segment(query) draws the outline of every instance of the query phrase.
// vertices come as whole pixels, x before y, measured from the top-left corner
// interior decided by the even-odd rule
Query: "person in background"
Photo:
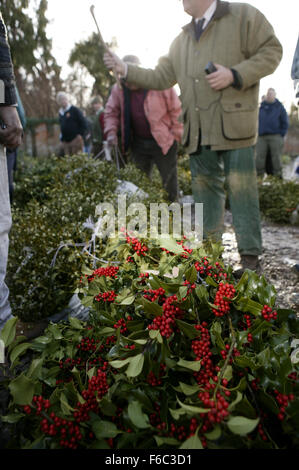
[[[283,105],[276,97],[276,93],[273,88],[269,88],[265,98],[260,107],[259,114],[259,135],[256,148],[256,163],[257,175],[263,177],[266,171],[267,154],[269,151],[271,155],[272,173],[275,176],[282,177],[282,172],[281,159],[284,142],[284,136],[286,135],[288,128],[288,115]]]
[[[88,117],[91,127],[91,152],[93,157],[97,157],[101,152],[103,148],[104,132],[104,113],[103,100],[101,96],[98,95],[93,98],[91,102],[91,106],[93,111],[92,115]]]
[[[85,135],[87,128],[86,120],[83,115],[83,114],[79,108],[70,104],[66,93],[60,91],[57,95],[57,102],[60,107],[59,112],[59,118],[61,133],[60,137],[61,143],[61,155],[72,155],[83,152],[84,146],[83,136]]]
[[[111,52],[104,54],[104,61],[107,67],[116,70],[120,77],[125,77],[127,82],[146,89],[167,89],[178,83],[180,87],[184,124],[184,131],[182,142],[190,156],[193,196],[196,203],[203,203],[203,224],[204,238],[221,242],[224,224],[225,202],[224,180],[227,180],[230,204],[242,268],[234,272],[235,277],[240,277],[246,268],[259,272],[261,268],[258,257],[262,252],[262,245],[259,204],[254,154],[254,146],[256,142],[259,88],[260,79],[274,72],[282,58],[282,48],[271,25],[260,11],[247,3],[235,3],[217,0],[183,0],[183,8],[192,18],[172,43],[168,54],[160,59],[155,69],[146,69],[126,64]]]
[[[11,224],[11,214],[9,196],[7,162],[5,148],[11,149],[15,149],[21,144],[23,131],[17,110],[17,98],[15,86],[14,74],[10,51],[7,39],[6,27],[4,23],[0,11],[0,122],[0,206],[0,331],[12,316],[9,300],[9,290],[5,282],[8,255],[9,235]]]
[[[14,189],[13,184],[13,175],[17,168],[17,154],[18,150],[17,148],[13,149],[7,149],[6,150],[7,164],[9,187],[10,202],[12,205],[13,199],[13,193]],[[24,108],[17,88],[16,86],[17,106],[17,110],[22,126],[24,131],[26,127],[26,117]]]
[[[118,145],[118,131],[121,130],[121,138],[122,152],[126,153],[131,148],[131,158],[135,165],[150,177],[155,163],[159,171],[164,187],[167,191],[169,200],[173,202],[178,200],[177,161],[177,148],[182,136],[183,126],[177,119],[181,113],[181,103],[174,89],[170,88],[162,91],[149,89],[123,83],[121,90],[116,84],[113,87],[105,108],[104,123],[105,134],[108,142],[112,145]],[[139,57],[128,55],[123,58],[125,63],[140,64]]]

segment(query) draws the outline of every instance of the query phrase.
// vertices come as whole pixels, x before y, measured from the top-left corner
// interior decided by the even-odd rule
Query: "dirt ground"
[[[292,268],[294,265],[299,263],[299,227],[290,225],[278,225],[262,220],[263,253],[260,258],[264,275],[268,282],[274,285],[277,291],[276,307],[283,308],[290,308],[299,313],[299,276]],[[239,263],[240,259],[237,249],[237,245],[232,223],[232,218],[231,213],[227,211],[225,218],[225,232],[223,236],[223,243],[225,250],[223,254],[224,260],[236,268],[240,267]]]

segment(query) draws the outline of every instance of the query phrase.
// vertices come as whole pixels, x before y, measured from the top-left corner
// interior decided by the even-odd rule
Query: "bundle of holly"
[[[298,366],[294,342],[299,333],[299,326],[294,312],[275,307],[275,289],[264,280],[248,270],[237,284],[230,273],[221,263],[218,246],[194,248],[187,247],[185,241],[163,240],[146,241],[127,235],[106,247],[106,263],[93,270],[85,268],[79,283],[78,292],[83,304],[90,307],[90,321],[86,324],[73,318],[66,324],[50,325],[43,336],[30,343],[22,343],[22,339],[14,340],[13,321],[7,325],[2,335],[8,349],[12,372],[18,370],[21,354],[30,355],[30,367],[8,383],[10,404],[2,423],[11,428],[10,447],[42,448],[173,449],[220,449],[295,448],[299,441],[299,403]]]

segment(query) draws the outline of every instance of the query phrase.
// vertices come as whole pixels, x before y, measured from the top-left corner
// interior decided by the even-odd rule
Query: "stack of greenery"
[[[15,315],[24,321],[34,322],[57,313],[66,306],[74,290],[86,252],[82,255],[82,246],[75,250],[72,245],[88,243],[91,233],[83,228],[84,222],[90,217],[94,217],[96,206],[102,202],[110,202],[117,206],[117,195],[115,191],[118,184],[117,179],[134,183],[149,195],[145,203],[165,200],[165,194],[159,181],[150,181],[134,166],[128,165],[117,174],[115,165],[106,162],[93,160],[85,155],[64,159],[53,157],[43,160],[26,159],[20,163],[17,175],[13,209],[13,224],[10,236],[10,245],[8,271],[8,283],[10,290],[12,309]],[[54,268],[51,263],[58,249],[62,244],[66,245],[59,251]],[[128,197],[128,205],[135,197]]]
[[[83,268],[77,291],[82,303],[90,308],[90,319],[87,324],[71,317],[68,323],[51,324],[42,336],[29,343],[20,338],[14,340],[16,319],[7,323],[2,333],[15,378],[7,383],[10,394],[9,408],[2,421],[10,430],[9,448],[58,449],[148,449],[228,449],[296,449],[299,441],[299,365],[292,343],[299,333],[299,325],[294,312],[275,307],[275,289],[253,272],[246,272],[237,284],[232,277],[230,269],[226,270],[220,262],[218,246],[191,248],[182,240],[138,240],[128,233],[107,244],[102,256],[107,261],[92,269],[89,263]],[[31,355],[29,367],[20,374],[18,370],[20,359],[25,352]]]

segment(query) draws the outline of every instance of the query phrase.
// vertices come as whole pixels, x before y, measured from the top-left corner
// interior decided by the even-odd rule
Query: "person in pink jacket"
[[[122,89],[117,85],[113,86],[105,108],[104,121],[104,133],[108,142],[112,145],[118,144],[118,131],[121,130],[121,145],[123,155],[131,149],[131,158],[134,164],[150,177],[155,163],[157,166],[170,201],[176,201],[178,197],[177,166],[177,148],[182,136],[183,126],[178,120],[181,110],[181,102],[173,88],[161,91],[140,89],[122,82]],[[141,61],[135,56],[124,56],[124,61],[139,65]]]

